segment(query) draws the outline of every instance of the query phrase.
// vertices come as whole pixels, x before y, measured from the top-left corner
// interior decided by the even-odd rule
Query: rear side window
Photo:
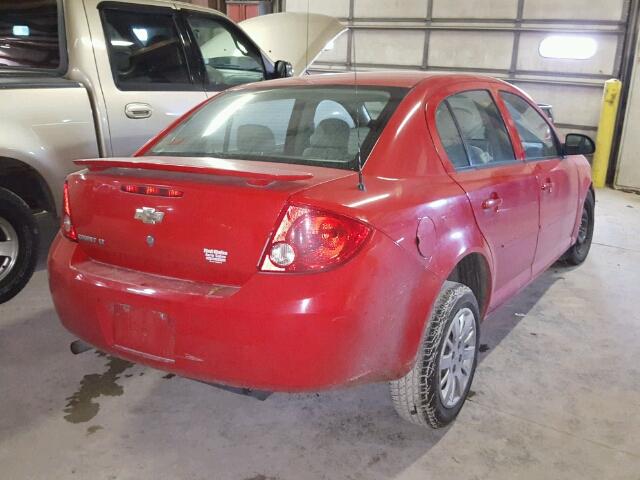
[[[503,120],[496,105],[488,91],[480,90],[459,93],[450,97],[445,101],[449,108],[463,141],[470,165],[475,166],[481,166],[489,164],[515,161],[514,150]]]
[[[439,136],[451,163],[457,168],[469,167],[469,161],[463,144],[462,139],[451,114],[447,102],[442,102],[438,108],[436,114],[436,123]]]
[[[61,57],[59,23],[59,13],[57,0],[18,0],[0,2],[0,68],[23,69],[37,69],[56,70],[61,68]]]
[[[501,92],[500,94],[510,114],[513,119],[519,134],[523,149],[525,150],[527,160],[532,160],[557,157],[560,156],[553,131],[545,119],[526,101],[517,95],[506,92]]]
[[[150,90],[165,89],[169,90],[191,85],[185,52],[172,13],[168,11],[139,11],[112,9],[107,8],[102,11],[103,24],[112,72],[116,85],[123,90]]]

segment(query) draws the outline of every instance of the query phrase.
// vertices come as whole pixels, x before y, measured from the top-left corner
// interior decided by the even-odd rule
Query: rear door
[[[511,92],[501,91],[500,96],[513,121],[521,142],[526,162],[533,167],[533,172],[537,181],[540,194],[540,228],[536,253],[533,268],[534,275],[542,271],[555,261],[569,248],[577,214],[577,200],[579,196],[578,172],[574,164],[568,159],[562,158],[559,142],[547,119],[542,115],[523,97]]]
[[[131,154],[149,139],[190,108],[207,98],[197,71],[193,66],[189,42],[177,10],[167,6],[166,2],[146,1],[144,5],[94,0],[84,0],[88,19],[102,94],[105,102],[110,135],[111,156],[126,156]]]
[[[466,192],[473,210],[477,223],[490,247],[494,263],[494,287],[491,304],[495,307],[529,280],[537,242],[539,206],[538,201],[538,184],[531,165],[517,159],[507,130],[490,90],[479,89],[460,92],[449,96],[439,103],[435,112],[435,124],[443,154],[447,159],[451,176]]]

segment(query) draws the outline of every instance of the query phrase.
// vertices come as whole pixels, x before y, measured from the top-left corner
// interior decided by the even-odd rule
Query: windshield
[[[360,148],[363,164],[389,118],[406,92],[405,88],[359,87],[357,98],[353,87],[305,87],[230,92],[223,94],[206,105],[177,127],[149,151],[146,155],[193,156],[272,161],[286,163],[324,166],[354,170],[357,165],[358,144]]]

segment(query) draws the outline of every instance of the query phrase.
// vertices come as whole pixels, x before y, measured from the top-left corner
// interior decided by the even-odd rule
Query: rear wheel
[[[446,426],[456,418],[465,401],[471,385],[476,368],[479,343],[479,310],[476,298],[468,287],[459,283],[446,281],[435,304],[414,367],[401,379],[390,382],[390,388],[394,407],[401,417],[415,424],[435,428]]]
[[[594,215],[595,203],[593,193],[589,191],[585,200],[581,216],[581,220],[576,241],[574,245],[567,250],[563,257],[564,261],[572,265],[578,265],[584,262],[587,257],[591,247],[594,229]]]
[[[0,188],[0,303],[6,302],[22,290],[30,278],[36,266],[39,237],[38,227],[29,207],[21,198],[10,191]]]

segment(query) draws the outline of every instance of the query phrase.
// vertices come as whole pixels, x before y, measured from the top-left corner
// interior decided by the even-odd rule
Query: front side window
[[[453,116],[463,141],[470,165],[475,166],[515,161],[514,150],[503,120],[496,105],[488,91],[481,90],[460,93],[447,98],[446,101]]]
[[[210,90],[222,90],[237,85],[264,80],[264,69],[260,53],[241,33],[238,29],[223,20],[195,15],[189,15],[187,19],[204,62],[205,80]]]
[[[125,9],[104,9],[102,13],[103,25],[114,80],[119,89],[128,90],[173,89],[191,85],[185,52],[172,13],[168,11],[136,11]]]
[[[526,101],[517,95],[506,92],[501,92],[500,94],[516,126],[527,160],[534,160],[548,158],[552,158],[560,156],[553,131],[545,119]]]
[[[58,4],[57,0],[24,0],[22,1],[0,2],[0,69],[6,68],[15,69],[35,69],[58,70],[61,65],[59,29]]]
[[[359,144],[361,148],[363,164],[391,114],[405,94],[405,89],[391,88],[387,89],[360,87],[356,98],[353,88],[336,86],[332,87],[294,87],[260,90],[244,90],[222,94],[200,109],[152,148],[147,155],[191,156],[273,161],[284,163],[324,166],[347,169],[355,169]],[[377,107],[384,106],[373,116],[369,114],[366,105],[370,102]]]

